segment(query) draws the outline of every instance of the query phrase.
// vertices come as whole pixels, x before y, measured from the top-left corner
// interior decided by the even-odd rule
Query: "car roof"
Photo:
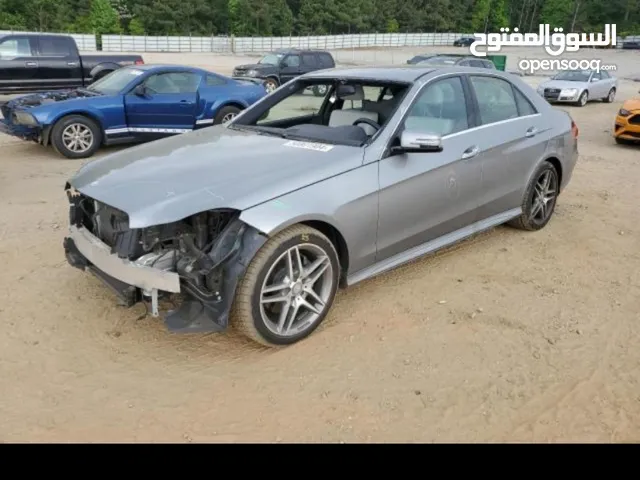
[[[364,67],[342,67],[320,70],[305,74],[298,78],[326,78],[326,77],[363,80],[366,81],[383,81],[409,83],[415,82],[426,75],[432,73],[445,74],[450,73],[490,75],[496,76],[513,81],[518,77],[510,73],[492,69],[486,69],[474,67],[467,67],[440,65],[407,65],[378,66]]]

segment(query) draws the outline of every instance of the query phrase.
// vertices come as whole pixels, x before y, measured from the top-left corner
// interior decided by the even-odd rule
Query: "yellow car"
[[[635,142],[640,142],[640,98],[635,98],[624,102],[615,119],[614,136],[616,143],[623,144]]]

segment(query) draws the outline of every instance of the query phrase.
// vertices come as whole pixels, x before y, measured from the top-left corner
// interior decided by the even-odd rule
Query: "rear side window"
[[[207,75],[206,80],[206,85],[209,86],[216,86],[225,84],[226,82],[222,79],[216,76],[212,75]]]
[[[530,101],[526,97],[522,92],[515,87],[513,89],[519,114],[520,116],[524,116],[533,115],[537,113],[537,111]]]
[[[48,56],[65,57],[73,55],[73,50],[69,40],[65,38],[48,37],[39,39],[39,48],[41,56]]]
[[[316,58],[314,54],[310,53],[306,54],[302,54],[302,65],[306,67],[315,68],[319,66],[316,62]]]
[[[480,113],[481,123],[485,125],[519,117],[518,110],[513,88],[510,83],[502,79],[493,77],[475,76],[471,76],[470,79],[476,95]]]
[[[607,71],[602,70],[600,73],[601,73],[601,75],[602,79],[606,79],[610,78],[610,76]]]
[[[30,57],[32,56],[30,40],[26,38],[11,38],[5,40],[0,43],[0,60],[10,60],[19,57]]]
[[[320,53],[319,56],[322,66],[326,68],[332,68],[335,66],[334,61],[331,55],[327,53]]]

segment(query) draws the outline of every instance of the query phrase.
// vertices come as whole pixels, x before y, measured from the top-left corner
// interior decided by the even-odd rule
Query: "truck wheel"
[[[329,88],[325,85],[316,85],[312,87],[312,91],[314,95],[314,96],[319,97],[325,96],[327,92],[327,88]]]
[[[238,287],[231,316],[231,324],[241,332],[254,341],[269,347],[282,346],[296,343],[311,334],[325,318],[331,307],[337,291],[340,267],[335,247],[327,237],[317,230],[303,225],[294,225],[277,234],[265,243],[252,260]]]
[[[95,121],[83,115],[69,115],[58,120],[53,127],[51,134],[51,142],[55,150],[60,154],[69,159],[79,159],[91,157],[100,147],[102,143],[102,131]]]
[[[226,123],[230,121],[238,115],[242,111],[238,108],[233,106],[226,106],[219,110],[214,120],[214,125]]]
[[[263,84],[265,88],[269,94],[276,90],[279,86],[279,84],[277,80],[273,78],[269,78],[265,80]]]

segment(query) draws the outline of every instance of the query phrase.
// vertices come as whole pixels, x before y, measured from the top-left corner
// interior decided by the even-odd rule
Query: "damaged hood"
[[[297,142],[274,136],[230,129],[222,125],[208,128],[140,145],[88,163],[69,181],[70,185],[83,194],[128,214],[131,229],[174,222],[203,211],[219,208],[229,208],[241,211],[303,187],[358,167],[362,165],[364,148],[358,147]]]
[[[17,97],[9,101],[5,104],[7,108],[12,109],[17,107],[24,108],[32,108],[56,103],[66,101],[76,100],[101,96],[99,93],[90,92],[86,90],[78,89],[74,90],[56,91],[31,94]]]

